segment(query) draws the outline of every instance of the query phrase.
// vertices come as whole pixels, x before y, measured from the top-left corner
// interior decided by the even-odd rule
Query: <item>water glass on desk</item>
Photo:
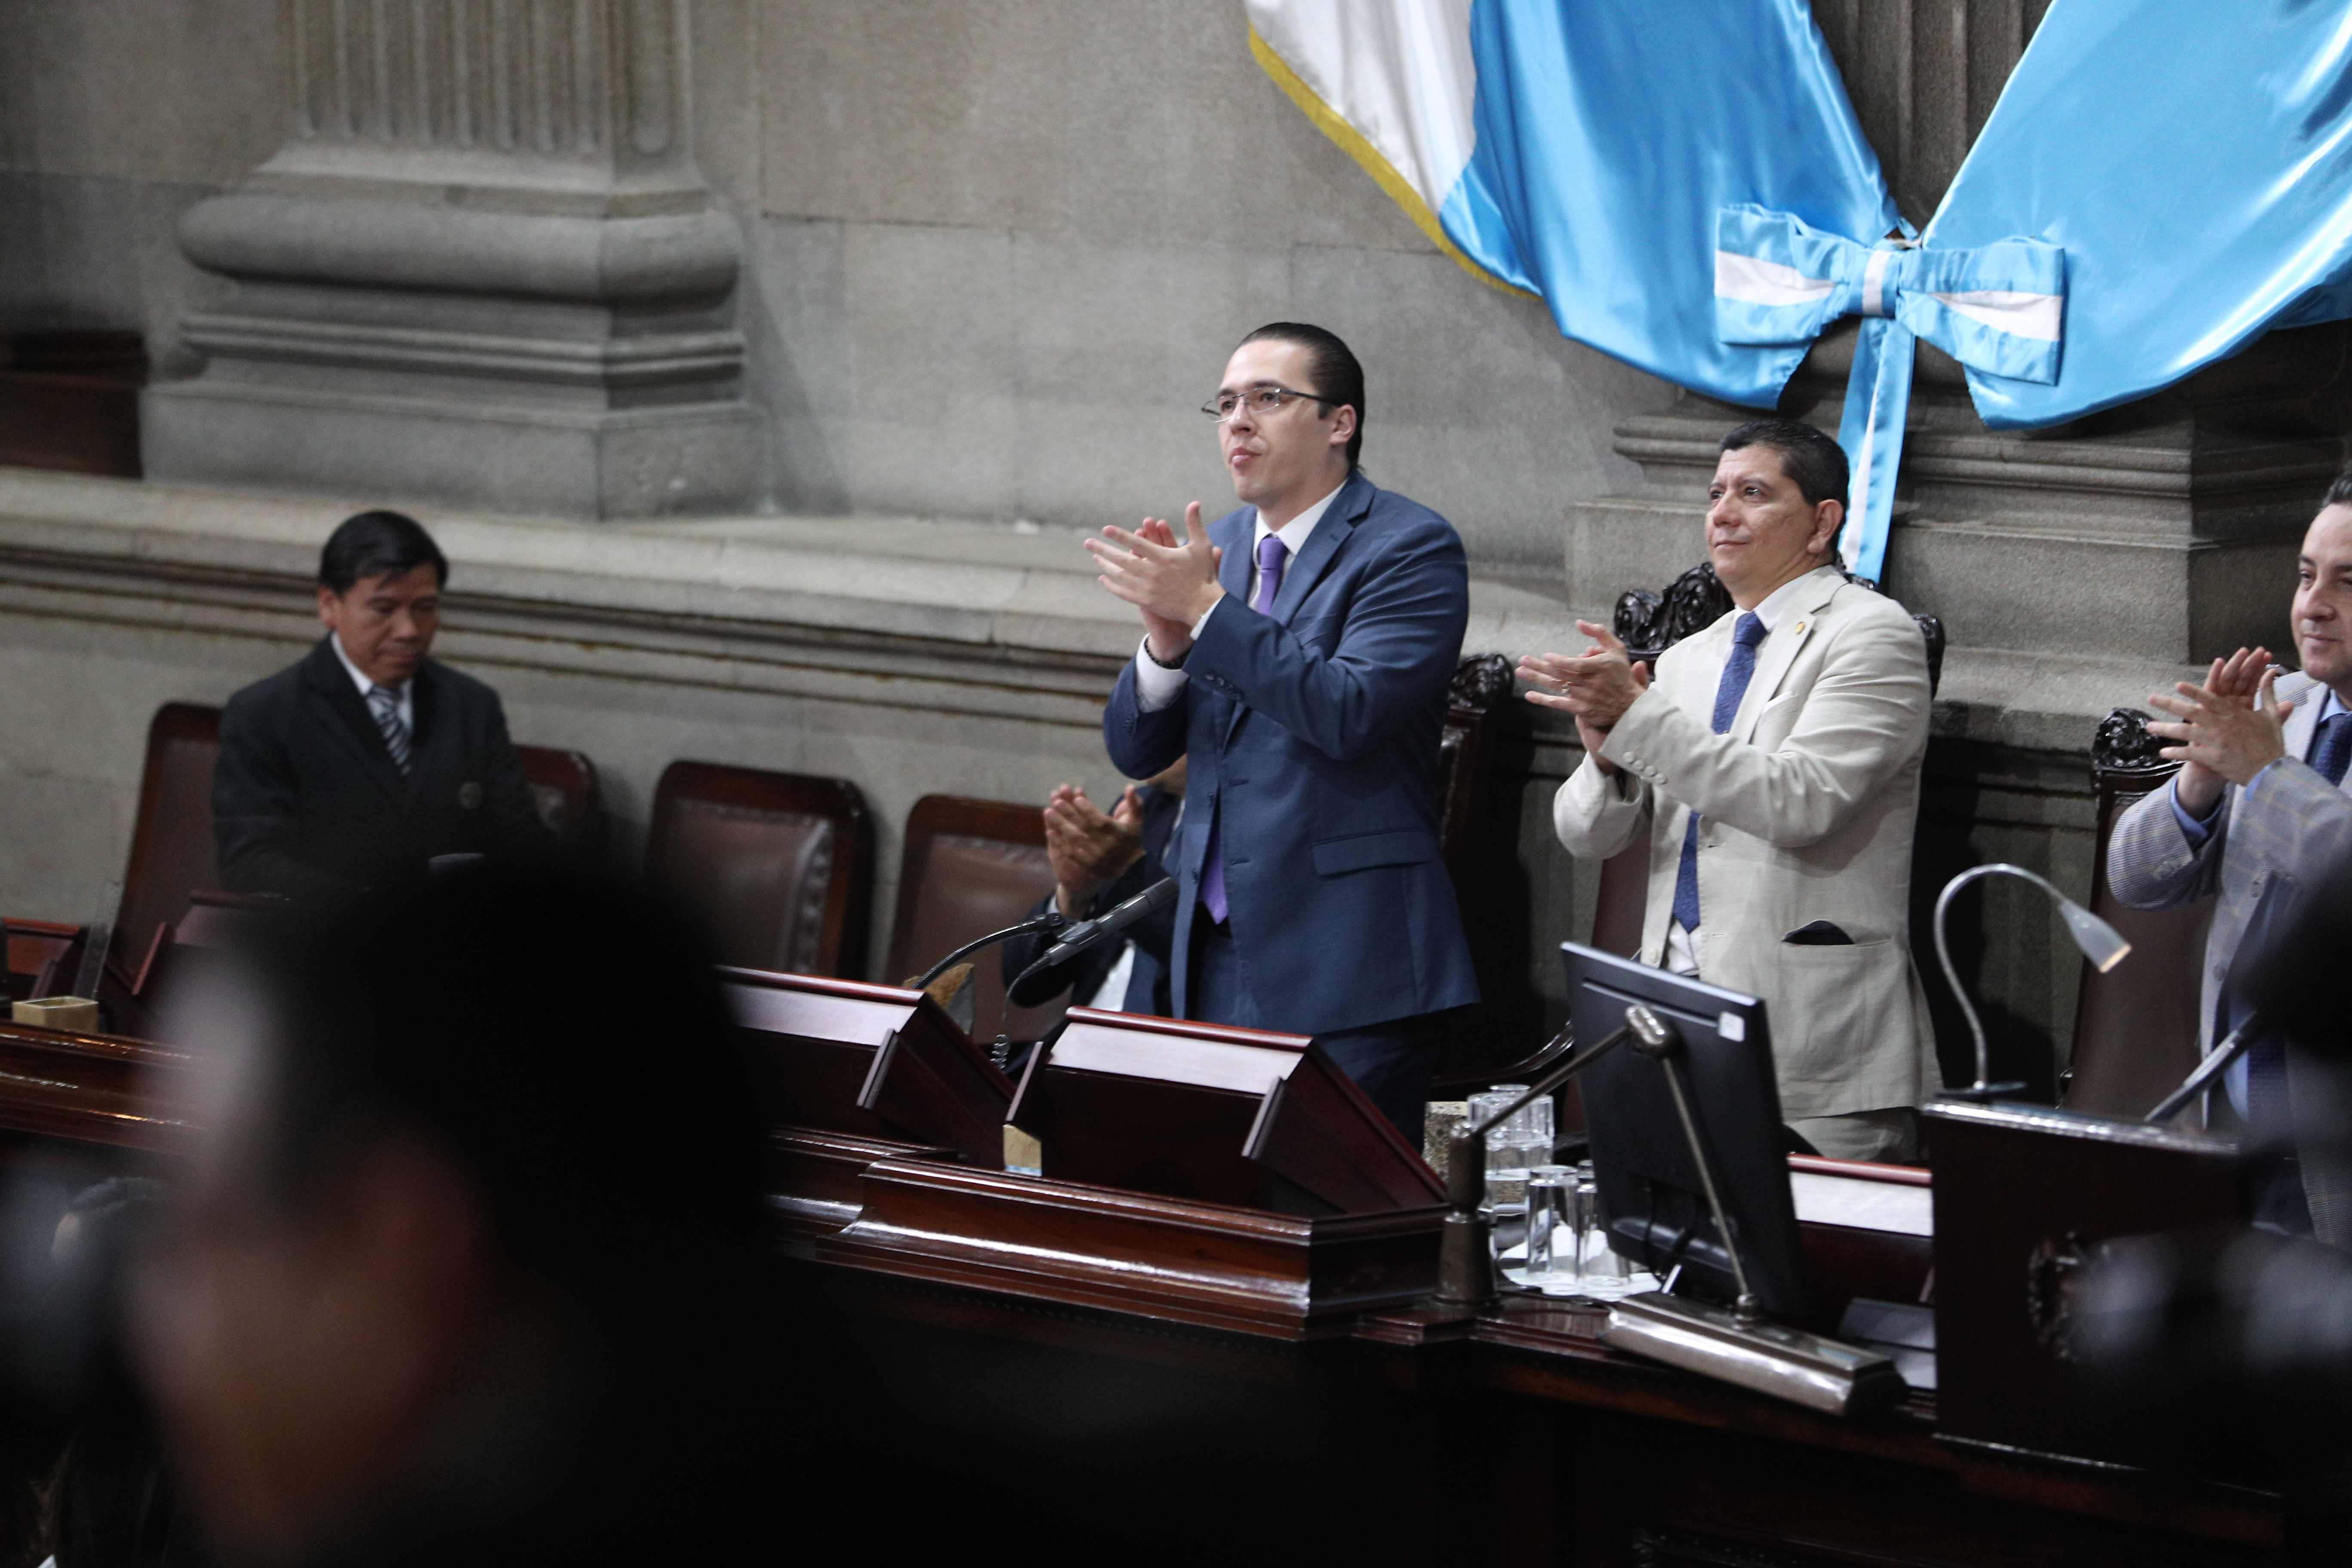
[[[1590,1163],[1578,1168],[1574,1213],[1577,1225],[1578,1264],[1575,1294],[1594,1300],[1610,1300],[1656,1288],[1656,1282],[1651,1275],[1637,1270],[1612,1247],[1598,1200],[1597,1182]]]
[[[1580,1232],[1575,1221],[1576,1173],[1567,1166],[1545,1163],[1528,1166],[1526,1180],[1527,1224],[1524,1283],[1538,1288],[1571,1284],[1578,1275]]]
[[[1524,1209],[1527,1175],[1529,1165],[1549,1163],[1554,1134],[1554,1101],[1547,1095],[1529,1103],[1486,1134],[1487,1207],[1497,1213],[1518,1213]],[[1471,1116],[1475,1121],[1489,1117],[1526,1091],[1526,1085],[1498,1085],[1486,1095],[1473,1097]]]

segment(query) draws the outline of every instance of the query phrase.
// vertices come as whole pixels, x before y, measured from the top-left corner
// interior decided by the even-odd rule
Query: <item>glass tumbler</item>
[[[1578,1237],[1573,1221],[1576,1190],[1574,1173],[1568,1167],[1546,1163],[1528,1166],[1525,1187],[1528,1215],[1525,1279],[1529,1286],[1544,1287],[1571,1280],[1576,1275]]]
[[[1597,1183],[1588,1165],[1580,1170],[1577,1182],[1577,1210],[1582,1224],[1579,1240],[1577,1294],[1600,1300],[1615,1300],[1650,1287],[1646,1275],[1641,1275],[1612,1247],[1598,1200]]]
[[[1486,1202],[1489,1212],[1516,1214],[1523,1205],[1527,1162],[1525,1143],[1513,1142],[1513,1129],[1520,1118],[1517,1116],[1489,1131],[1486,1136]],[[1483,1121],[1503,1109],[1525,1090],[1525,1086],[1502,1085],[1470,1099],[1470,1117],[1473,1123]]]

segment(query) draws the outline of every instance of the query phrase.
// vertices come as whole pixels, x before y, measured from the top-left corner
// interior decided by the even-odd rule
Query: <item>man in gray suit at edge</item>
[[[2204,684],[2179,683],[2175,694],[2148,700],[2175,721],[2149,724],[2150,732],[2176,742],[2162,753],[2184,764],[2169,786],[2141,798],[2116,822],[2108,850],[2109,884],[2121,902],[2142,910],[2179,907],[2216,899],[2203,972],[2200,1046],[2208,1050],[2252,1011],[2232,984],[2239,960],[2284,926],[2300,894],[2352,852],[2352,800],[2344,790],[2352,748],[2352,475],[2349,471],[2333,482],[2302,543],[2292,616],[2301,669],[2284,677],[2271,669],[2267,649],[2243,649],[2211,665]],[[2227,1100],[2258,1142],[2274,1151],[2254,1191],[2258,1223],[2345,1246],[2352,1243],[2352,1174],[2294,1152],[2309,1142],[2295,1123],[2322,1096],[2305,1092],[2309,1067],[2275,1034],[2263,1034],[2227,1073]]]

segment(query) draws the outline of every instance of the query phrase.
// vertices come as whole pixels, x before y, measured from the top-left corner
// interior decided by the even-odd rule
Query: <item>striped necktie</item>
[[[408,726],[400,714],[398,695],[392,690],[378,685],[372,685],[367,693],[367,701],[396,770],[404,777],[410,771],[411,737]]]

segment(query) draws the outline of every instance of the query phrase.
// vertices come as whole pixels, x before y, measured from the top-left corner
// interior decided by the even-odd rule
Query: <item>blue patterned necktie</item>
[[[410,771],[411,735],[408,727],[400,715],[396,693],[379,685],[372,685],[367,693],[367,701],[396,770],[404,777]]]
[[[1714,733],[1727,733],[1752,678],[1757,661],[1757,650],[1769,633],[1754,612],[1743,612],[1735,626],[1733,646],[1720,679],[1711,721]],[[1696,932],[1700,925],[1697,861],[1699,816],[1695,810],[1689,816],[1680,858],[1673,908],[1674,916],[1686,932]]]
[[[2254,1042],[2246,1055],[2248,1122],[2259,1136],[2284,1139],[2291,1135],[2288,1075],[2284,1037],[2270,1029]],[[2308,764],[2333,786],[2341,786],[2352,757],[2352,711],[2338,711],[2321,721],[2308,753]],[[2224,1000],[2224,1016],[2227,1026],[2233,1028],[2252,1013],[2250,1005],[2233,994]],[[2267,909],[2260,909],[2248,929],[2249,936],[2271,923],[2262,918]]]
[[[2310,754],[2310,765],[2332,785],[2341,786],[2352,756],[2352,711],[2338,711],[2322,721]]]
[[[1250,607],[1258,614],[1271,614],[1289,552],[1287,545],[1276,533],[1269,533],[1256,544],[1257,585]],[[1200,898],[1213,921],[1223,923],[1229,917],[1229,906],[1222,849],[1221,820],[1213,820],[1200,886]]]

